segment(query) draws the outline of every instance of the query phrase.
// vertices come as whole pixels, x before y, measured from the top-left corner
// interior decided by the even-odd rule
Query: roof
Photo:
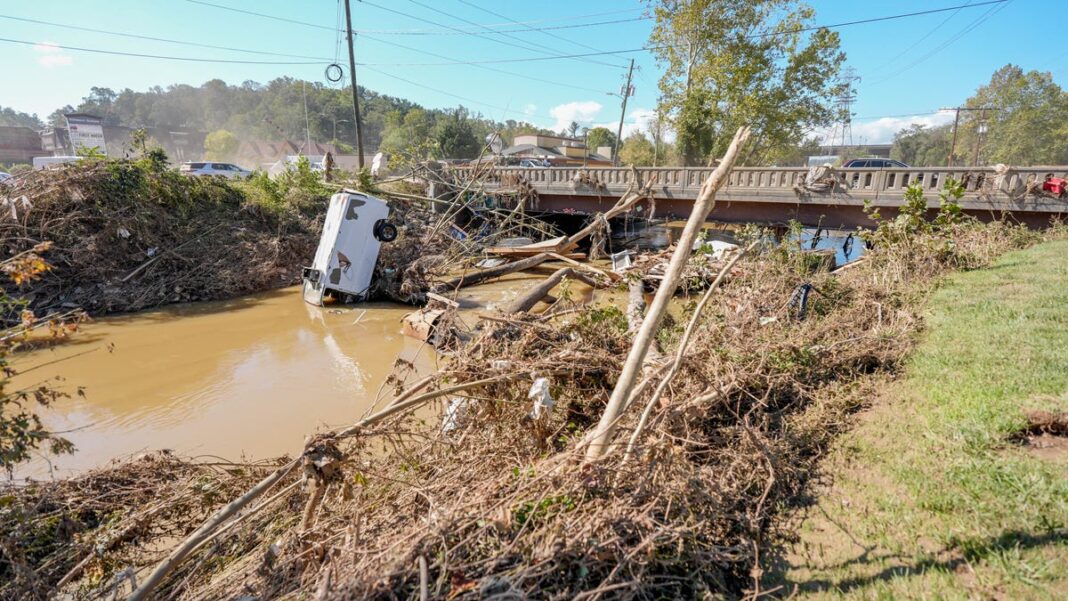
[[[523,153],[537,153],[538,156],[553,157],[562,157],[566,156],[555,150],[530,144],[520,144],[502,150],[500,154],[506,156],[517,155]]]

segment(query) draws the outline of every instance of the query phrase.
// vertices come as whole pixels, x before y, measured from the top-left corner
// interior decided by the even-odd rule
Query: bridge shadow
[[[964,539],[947,548],[921,559],[915,554],[891,553],[879,553],[875,545],[862,545],[853,538],[854,543],[865,549],[860,555],[838,563],[819,566],[818,571],[824,574],[851,567],[875,567],[889,563],[894,563],[872,574],[835,580],[828,578],[791,579],[787,576],[789,568],[816,569],[806,565],[804,561],[792,563],[781,552],[768,559],[766,589],[778,587],[786,594],[834,592],[847,593],[880,582],[889,583],[897,579],[923,574],[930,571],[961,572],[969,565],[992,557],[1000,553],[1048,547],[1068,546],[1068,530],[1062,529],[1039,533],[1016,530],[1007,531],[995,537]]]

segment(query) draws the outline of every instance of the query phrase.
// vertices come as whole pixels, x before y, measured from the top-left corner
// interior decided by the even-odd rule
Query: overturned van
[[[303,299],[310,304],[321,305],[328,294],[344,302],[365,301],[370,286],[381,243],[393,241],[397,235],[396,227],[388,222],[389,206],[383,200],[358,192],[344,190],[331,197],[318,248],[311,266],[303,269]]]

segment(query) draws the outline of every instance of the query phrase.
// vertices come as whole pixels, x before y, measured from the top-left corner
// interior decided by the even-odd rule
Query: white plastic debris
[[[536,378],[533,383],[527,396],[534,401],[533,408],[530,417],[536,420],[548,415],[551,411],[555,403],[554,399],[551,397],[549,389],[549,382],[547,378]]]
[[[447,433],[459,428],[461,422],[466,415],[469,399],[461,397],[455,397],[450,402],[446,409],[443,419],[442,432]]]
[[[130,231],[124,227],[118,227],[117,233],[120,237],[124,239],[128,239],[131,235]]]
[[[491,362],[491,368],[496,371],[504,371],[510,368],[513,362],[503,359],[496,359]]]
[[[159,249],[158,247],[152,247],[148,249],[147,249],[146,253],[149,258],[154,257],[157,253]]]
[[[704,250],[709,253],[713,260],[722,260],[726,254],[739,250],[739,245],[716,240],[708,240],[706,241],[698,240],[694,242],[693,251]]]
[[[618,252],[611,255],[612,265],[612,271],[618,273],[619,273],[631,267],[632,263],[631,254],[629,250],[624,250],[619,252]]]

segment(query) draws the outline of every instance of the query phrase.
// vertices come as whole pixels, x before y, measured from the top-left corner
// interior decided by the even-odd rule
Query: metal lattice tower
[[[844,86],[841,92],[835,99],[836,107],[842,116],[841,120],[835,125],[830,138],[831,145],[840,148],[853,143],[851,124],[852,116],[852,106],[857,97],[854,83],[862,81],[853,67],[848,67],[840,74],[839,81]]]

